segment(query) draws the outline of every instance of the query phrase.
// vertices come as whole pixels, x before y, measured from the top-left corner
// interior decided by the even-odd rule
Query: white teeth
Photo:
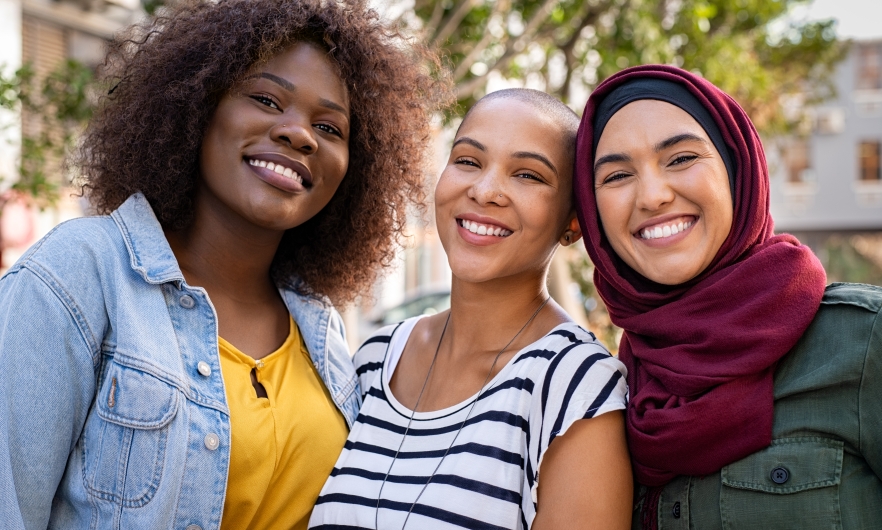
[[[683,231],[692,226],[693,222],[681,222],[670,225],[660,226],[644,229],[639,235],[644,239],[655,239],[675,235]]]
[[[272,162],[268,162],[263,160],[249,159],[249,165],[266,168],[275,172],[278,174],[295,181],[299,183],[303,183],[303,180],[299,173],[280,164],[276,164]]]
[[[487,235],[501,237],[505,237],[513,233],[500,227],[497,227],[484,225],[468,220],[461,220],[461,226],[469,231],[478,235]]]

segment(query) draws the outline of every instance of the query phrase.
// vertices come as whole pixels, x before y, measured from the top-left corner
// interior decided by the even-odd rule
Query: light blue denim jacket
[[[216,314],[204,290],[187,284],[149,204],[141,194],[134,195],[110,216],[78,219],[60,225],[39,242],[0,279],[0,526],[5,529],[217,529],[220,525],[227,482],[230,442],[230,422],[218,352]],[[326,301],[300,295],[287,287],[279,287],[282,297],[300,329],[314,364],[347,422],[351,425],[360,404],[356,376],[349,357],[341,317]]]

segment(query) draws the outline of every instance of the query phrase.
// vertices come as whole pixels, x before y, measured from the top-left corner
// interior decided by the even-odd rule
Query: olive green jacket
[[[775,375],[773,440],[771,446],[727,466],[714,475],[678,477],[664,487],[657,512],[659,530],[862,529],[882,529],[882,314],[882,287],[855,284],[830,284],[815,319],[795,347],[780,362]],[[639,487],[632,528],[639,529],[644,488]]]

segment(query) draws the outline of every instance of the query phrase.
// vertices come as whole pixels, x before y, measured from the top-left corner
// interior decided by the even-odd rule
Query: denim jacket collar
[[[111,215],[122,233],[130,258],[131,267],[142,276],[148,283],[155,284],[174,282],[179,286],[184,280],[182,272],[165,236],[164,232],[147,199],[140,192],[131,196],[116,210]]]

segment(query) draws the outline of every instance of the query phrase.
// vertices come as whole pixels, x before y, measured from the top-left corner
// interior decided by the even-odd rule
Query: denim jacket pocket
[[[131,508],[147,505],[158,489],[164,468],[169,425],[178,411],[180,391],[168,383],[146,372],[110,361],[96,398],[96,404],[84,430],[84,479],[86,488],[93,496]]]
[[[843,442],[820,437],[777,439],[768,447],[721,469],[722,486],[720,500],[723,528],[728,530],[762,528],[812,530],[842,528],[839,494],[843,456]]]

